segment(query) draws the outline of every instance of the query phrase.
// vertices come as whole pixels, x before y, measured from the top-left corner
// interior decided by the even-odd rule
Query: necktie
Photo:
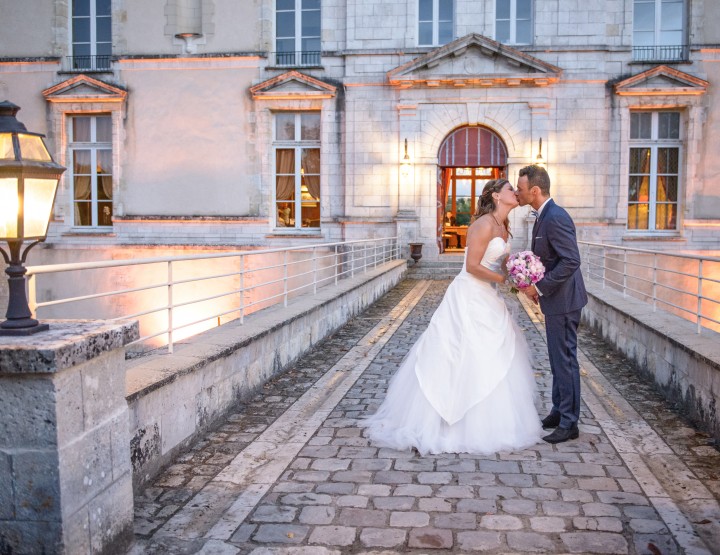
[[[531,238],[532,239],[531,246],[531,250],[534,250],[535,239],[536,237],[539,219],[538,218],[538,211],[534,210],[531,210],[531,214],[536,218],[533,228]]]

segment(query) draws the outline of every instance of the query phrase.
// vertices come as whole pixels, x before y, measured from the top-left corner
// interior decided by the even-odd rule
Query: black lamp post
[[[42,134],[30,132],[16,118],[19,107],[8,101],[2,101],[0,105],[0,241],[8,242],[9,254],[0,247],[3,258],[9,267],[5,271],[8,276],[9,296],[6,320],[0,324],[0,335],[28,335],[49,329],[47,324],[41,324],[33,318],[28,303],[25,287],[26,269],[24,265],[29,250],[38,243],[45,240],[58,183],[65,168],[54,162],[44,143]],[[32,241],[23,251],[22,246],[25,241]]]

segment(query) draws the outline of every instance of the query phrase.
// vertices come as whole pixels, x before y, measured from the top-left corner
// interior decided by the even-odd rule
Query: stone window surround
[[[54,157],[58,163],[66,167],[71,159],[68,138],[68,124],[70,116],[83,115],[110,114],[112,118],[112,145],[113,199],[113,217],[123,213],[121,197],[118,185],[122,178],[121,161],[126,105],[126,95],[117,95],[106,98],[75,96],[71,94],[55,97],[46,94],[46,99],[50,105],[49,135],[54,138],[55,148]],[[96,235],[107,237],[109,229],[105,227],[101,228],[72,227],[72,218],[72,185],[69,181],[70,177],[67,170],[61,178],[54,207],[53,219],[62,234]]]
[[[262,107],[258,107],[257,120],[258,151],[263,153],[261,157],[261,209],[266,211],[259,216],[268,218],[270,225],[268,231],[272,234],[290,235],[295,236],[318,235],[322,227],[322,220],[328,216],[329,204],[327,198],[330,193],[328,185],[329,159],[333,156],[328,152],[329,142],[327,138],[331,132],[326,122],[334,120],[334,110],[325,104],[326,100],[274,100],[264,102]],[[320,139],[319,143],[321,164],[320,168],[321,198],[320,204],[321,228],[275,228],[276,217],[274,152],[275,148],[273,127],[275,119],[274,115],[279,112],[320,112],[321,116],[320,127]]]
[[[698,152],[701,152],[702,122],[705,116],[705,108],[702,107],[699,96],[636,96],[620,97],[619,135],[620,139],[619,150],[620,161],[617,174],[619,179],[617,212],[617,218],[624,226],[623,237],[629,239],[645,237],[655,239],[665,237],[682,237],[684,233],[684,220],[693,218],[690,199],[694,190],[701,188],[700,178],[694,175],[693,170],[698,164]],[[678,111],[681,115],[681,148],[680,157],[677,226],[676,230],[639,230],[627,229],[628,209],[627,201],[629,184],[630,124],[632,111]]]

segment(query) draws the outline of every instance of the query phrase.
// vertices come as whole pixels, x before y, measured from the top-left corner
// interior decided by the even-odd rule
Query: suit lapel
[[[545,219],[548,215],[555,203],[551,198],[543,209],[538,218],[537,218],[533,227],[532,236],[531,249],[534,253],[536,239],[540,230],[541,224]]]

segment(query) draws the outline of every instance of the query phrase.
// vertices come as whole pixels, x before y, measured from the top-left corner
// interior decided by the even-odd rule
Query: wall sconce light
[[[0,335],[28,335],[49,329],[48,324],[41,324],[33,318],[28,303],[25,286],[25,263],[28,252],[32,247],[46,239],[48,227],[59,179],[66,168],[54,162],[44,143],[42,134],[30,132],[15,117],[20,108],[11,102],[3,101],[0,105],[0,240],[8,243],[9,253],[0,248],[3,257],[8,267],[5,271],[8,276],[9,290],[6,320],[0,324]],[[20,254],[25,240],[33,241]]]
[[[403,177],[409,177],[411,168],[411,163],[410,158],[408,154],[408,144],[407,137],[404,141],[404,155],[401,162],[400,167],[400,172]]]
[[[183,45],[184,52],[188,54],[193,54],[197,52],[197,48],[196,41],[203,36],[201,33],[195,32],[183,32],[175,34],[175,38],[182,40],[184,44]]]
[[[545,166],[545,162],[542,155],[542,138],[540,137],[538,141],[538,153],[534,164],[544,168]]]

